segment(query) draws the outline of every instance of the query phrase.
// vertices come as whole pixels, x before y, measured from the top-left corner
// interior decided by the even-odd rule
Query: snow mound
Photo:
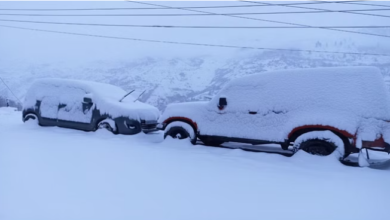
[[[196,135],[194,129],[188,124],[183,122],[177,121],[171,123],[164,129],[167,131],[168,131],[173,127],[182,127],[188,134],[190,139],[192,140],[196,138]]]
[[[0,114],[11,114],[15,112],[16,110],[17,112],[17,108],[11,107],[0,107]]]
[[[329,131],[311,131],[313,132],[308,132],[300,136],[295,140],[294,145],[295,148],[299,148],[300,144],[308,140],[318,139],[321,140],[325,140],[334,144],[337,147],[336,151],[332,154],[337,154],[336,157],[339,158],[344,155],[345,150],[343,141],[336,135],[333,132]]]

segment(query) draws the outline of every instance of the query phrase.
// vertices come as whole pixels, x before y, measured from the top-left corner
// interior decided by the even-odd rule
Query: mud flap
[[[359,152],[359,153],[352,154],[345,158],[340,159],[340,162],[345,165],[349,166],[360,167],[367,167],[375,169],[383,169],[387,170],[390,169],[390,156],[386,155],[390,155],[386,152],[379,152],[383,155],[379,158],[378,159],[378,155],[372,155],[368,152],[375,152],[373,151],[365,149],[367,148],[362,148]],[[387,157],[383,157],[385,154],[386,156]]]
[[[358,156],[358,163],[360,167],[366,167],[370,166],[370,164],[368,160],[369,159],[368,152],[368,151],[361,149]]]

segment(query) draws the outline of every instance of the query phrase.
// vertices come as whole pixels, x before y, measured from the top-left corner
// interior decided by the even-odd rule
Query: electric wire
[[[344,10],[332,10],[315,8],[298,6],[284,5],[280,7],[298,8],[301,9],[317,10],[314,12],[313,10],[312,13],[336,13],[344,13],[353,14],[370,16],[381,17],[390,17],[389,15],[374,14],[366,13],[362,13],[358,11],[368,11],[372,10],[372,9]],[[238,0],[238,1],[265,5],[271,6],[275,6],[276,4],[257,1]],[[375,9],[375,11],[379,11],[381,10]]]
[[[72,8],[65,8],[67,9],[59,8],[55,9],[51,8],[44,8],[46,9],[38,8],[28,8],[24,9],[16,8],[0,8],[0,11],[93,11],[97,11],[101,10],[103,11],[108,10],[106,11],[119,10],[160,10],[169,9],[167,8],[152,8],[148,7],[150,8]],[[231,5],[227,6],[223,5],[225,6],[199,6],[183,7],[181,8],[190,9],[200,9],[205,8],[203,9],[222,8],[241,8],[262,7],[266,7],[263,5]],[[277,4],[280,5],[316,5],[321,4],[336,3],[337,1],[329,1],[327,2],[305,2],[297,3]],[[358,1],[343,1],[346,2],[360,2]]]
[[[53,33],[70,35],[81,36],[93,37],[102,38],[122,40],[136,41],[141,42],[160,43],[182,45],[200,46],[213,47],[227,48],[242,49],[267,50],[272,51],[277,51],[300,52],[319,53],[336,54],[355,55],[376,56],[381,56],[390,57],[390,54],[366,53],[352,52],[330,51],[313,50],[295,49],[273,48],[246,46],[227,45],[219,44],[199,43],[185,42],[173,41],[159,40],[143,39],[139,38],[121,37],[104,35],[90,34],[71,32],[59,31],[43,29],[29,28],[13,26],[5,25],[0,25],[0,27],[3,27],[23,30],[27,30],[41,32]]]
[[[87,26],[92,26],[115,27],[125,27],[148,28],[176,28],[199,29],[301,29],[324,28],[340,28],[349,29],[360,28],[371,29],[386,28],[390,28],[390,25],[374,26],[315,26],[311,27],[291,26],[197,26],[193,25],[189,26],[173,25],[150,25],[128,24],[114,24],[92,23],[84,23],[62,22],[36,21],[26,20],[20,20],[0,19],[0,21],[6,22],[29,23],[43,24],[64,25]]]
[[[306,27],[315,27],[313,26],[307,25],[289,22],[278,21],[266,19],[256,18],[241,16],[231,15],[227,15],[210,12],[200,11],[202,10],[185,9],[177,7],[173,7],[164,5],[151,3],[135,1],[130,0],[126,0],[127,2],[147,5],[158,6],[166,8],[176,9],[188,11],[197,12],[208,14],[218,15],[236,18],[251,20],[263,21],[273,23],[284,24],[297,26]],[[326,28],[316,27],[319,29],[336,31],[341,32],[351,33],[363,35],[373,36],[390,38],[390,36],[388,35],[377,34],[358,31],[345,30],[341,29],[330,28]]]
[[[19,103],[23,103],[21,101],[15,94],[7,84],[2,78],[1,76],[0,79],[6,87],[11,93],[19,102]]]
[[[32,16],[39,17],[100,17],[98,16],[107,17],[165,17],[186,16],[213,16],[213,14],[180,14],[176,13],[174,14],[170,13],[156,14],[18,14],[4,13],[0,15],[1,16],[17,16],[34,17]],[[337,12],[344,13],[348,13],[370,15],[384,17],[390,17],[390,16],[362,13],[357,13],[363,11],[390,11],[390,8],[379,8],[377,9],[357,9],[341,10],[333,11],[329,10],[315,9],[319,11],[291,11],[269,12],[258,12],[224,13],[220,13],[217,15],[268,15],[289,14],[313,14],[332,13]],[[284,6],[287,7],[294,7],[292,6]],[[310,7],[305,9],[311,9]],[[244,2],[249,2],[248,0]]]

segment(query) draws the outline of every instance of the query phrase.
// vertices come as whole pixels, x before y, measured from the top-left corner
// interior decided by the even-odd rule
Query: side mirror
[[[227,99],[224,97],[220,97],[218,107],[220,110],[224,109],[225,106],[227,106]]]
[[[91,104],[92,103],[92,99],[88,97],[84,97],[83,101],[85,102],[83,103]]]

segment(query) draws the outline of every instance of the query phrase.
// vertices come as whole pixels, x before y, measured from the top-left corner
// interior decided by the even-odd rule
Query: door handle
[[[258,113],[255,111],[249,111],[249,115],[250,114],[254,115]]]

